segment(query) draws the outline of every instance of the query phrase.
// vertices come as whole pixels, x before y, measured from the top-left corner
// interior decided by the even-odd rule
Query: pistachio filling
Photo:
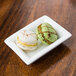
[[[33,47],[37,45],[39,43],[32,44],[28,44],[21,41],[20,40],[18,36],[17,38],[17,42],[24,46],[31,47]]]

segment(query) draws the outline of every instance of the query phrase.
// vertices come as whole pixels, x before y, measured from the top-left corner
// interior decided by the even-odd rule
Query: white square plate
[[[41,17],[28,25],[21,29],[21,30],[25,29],[29,29],[35,32],[36,27],[42,23],[46,22],[52,25],[52,26],[57,32],[59,36],[59,39],[53,43],[49,45],[45,45],[41,43],[39,47],[35,50],[30,52],[25,52],[18,47],[17,46],[15,43],[16,37],[18,33],[20,30],[12,35],[10,36],[6,39],[5,40],[4,42],[19,56],[24,62],[25,63],[28,65],[32,63],[47,53],[53,49],[66,40],[72,36],[71,33],[70,33],[65,29],[53,20],[47,16],[43,16]]]

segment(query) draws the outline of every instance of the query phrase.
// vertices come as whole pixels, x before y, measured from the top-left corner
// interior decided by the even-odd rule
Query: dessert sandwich
[[[38,44],[38,40],[36,35],[33,31],[27,30],[23,30],[19,32],[18,35],[16,39],[16,43],[18,47],[26,51],[36,50],[35,49],[37,48]]]
[[[41,42],[48,45],[56,41],[58,38],[57,32],[55,30],[49,23],[43,23],[39,25],[36,30],[36,33]]]

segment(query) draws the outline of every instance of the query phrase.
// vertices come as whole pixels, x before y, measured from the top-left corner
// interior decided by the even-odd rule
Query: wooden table
[[[76,76],[76,0],[0,0],[0,76]],[[4,40],[6,38],[23,27],[30,23],[36,19],[44,15],[47,15],[53,19],[58,23],[61,25],[70,32],[72,33],[72,37],[56,48],[54,49],[50,52],[44,56],[34,63],[28,66],[24,63],[23,62],[10,48],[5,45]]]

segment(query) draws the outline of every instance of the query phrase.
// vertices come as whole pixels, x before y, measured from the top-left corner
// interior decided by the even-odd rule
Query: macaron
[[[37,36],[33,31],[27,30],[21,30],[18,34],[16,39],[16,43],[18,47],[26,51],[36,50],[34,49],[36,49],[38,45],[38,41]]]
[[[39,25],[36,30],[36,33],[41,42],[48,45],[54,42],[58,39],[58,36],[56,30],[48,23],[43,23]]]

